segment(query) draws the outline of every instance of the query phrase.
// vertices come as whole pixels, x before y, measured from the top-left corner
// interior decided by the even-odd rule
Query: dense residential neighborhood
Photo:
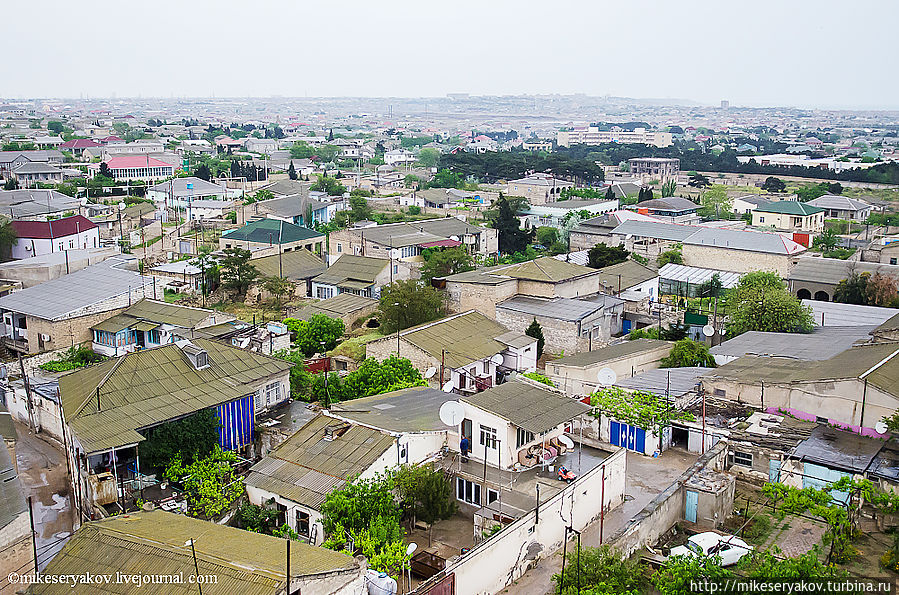
[[[899,579],[899,120],[893,79],[870,69],[889,55],[896,9],[833,11],[792,7],[680,8],[683,14],[581,3],[533,11],[457,5],[407,11],[392,0],[372,8],[306,5],[175,7],[180,29],[127,7],[11,6],[0,131],[0,593],[244,593],[280,595],[601,595],[794,592],[895,592]],[[791,27],[777,36],[784,52],[774,61],[763,42],[709,46],[736,25],[758,26],[762,19]],[[679,47],[678,69],[658,68],[673,45]],[[682,38],[703,38],[703,55]],[[62,40],[62,25],[82,37]]]

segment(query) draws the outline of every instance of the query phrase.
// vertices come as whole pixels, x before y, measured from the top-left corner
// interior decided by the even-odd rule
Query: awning
[[[461,241],[450,239],[441,240],[426,242],[418,244],[421,248],[442,247],[456,247],[462,245]]]
[[[118,333],[118,332],[128,328],[134,323],[134,319],[128,316],[119,314],[108,319],[90,328],[95,330],[113,333]]]
[[[351,280],[347,280],[338,284],[337,286],[342,289],[364,290],[372,286],[373,283],[365,281]]]
[[[156,329],[161,324],[148,321],[140,321],[133,327],[137,331],[142,331],[144,332]]]

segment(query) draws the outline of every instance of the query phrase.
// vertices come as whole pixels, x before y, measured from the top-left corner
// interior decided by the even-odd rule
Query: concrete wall
[[[461,283],[449,281],[446,284],[447,305],[450,312],[459,313],[473,309],[495,320],[496,314],[496,304],[519,293],[519,282],[515,278],[496,285],[491,285],[468,283]]]
[[[685,265],[697,267],[742,273],[757,271],[773,271],[778,273],[781,277],[786,278],[791,270],[794,257],[786,255],[773,254],[732,249],[724,247],[704,246],[687,244],[683,246],[682,253]]]
[[[547,558],[562,547],[566,525],[580,531],[599,518],[601,510],[609,510],[624,502],[626,459],[625,450],[618,450],[607,458],[603,464],[584,474],[562,491],[540,505],[538,514],[532,510],[453,562],[448,563],[446,570],[420,586],[414,593],[427,593],[429,587],[448,574],[454,574],[456,594],[497,593],[519,578],[541,558]],[[600,506],[599,499],[604,483],[604,498]],[[537,555],[529,556],[529,549]]]
[[[59,405],[54,401],[43,397],[33,392],[32,399],[33,416],[35,425],[40,433],[51,438],[61,444],[63,440],[62,419]],[[32,422],[28,410],[28,402],[26,392],[20,379],[3,387],[7,407],[14,419],[27,426]]]
[[[610,545],[628,555],[641,548],[653,544],[677,522],[684,520],[685,498],[683,485],[693,476],[703,470],[723,471],[726,461],[727,447],[725,442],[721,442],[703,456],[651,502],[624,527],[607,540]],[[701,518],[698,512],[697,521]],[[731,489],[731,504],[733,492]]]
[[[0,529],[0,595],[11,595],[17,592],[23,586],[18,584],[12,584],[6,579],[10,573],[27,574],[34,572],[34,563],[32,537],[28,512],[26,509],[5,526]]]
[[[69,255],[68,268],[65,262],[50,265],[38,263],[30,264],[28,259],[0,265],[0,278],[6,280],[21,281],[24,289],[62,276],[66,274],[80,270],[88,266],[99,263],[112,256],[119,254],[116,248],[99,248],[91,251],[71,250]]]
[[[582,367],[569,366],[555,362],[547,362],[546,367],[546,375],[562,390],[568,394],[579,395],[586,395],[595,392],[599,387],[597,372],[606,366],[614,371],[619,379],[629,378],[645,371],[659,368],[659,362],[670,353],[671,344],[631,356]]]
[[[367,564],[363,564],[349,571],[338,571],[299,578],[291,581],[290,592],[306,595],[357,595],[365,592],[367,585],[365,577]]]

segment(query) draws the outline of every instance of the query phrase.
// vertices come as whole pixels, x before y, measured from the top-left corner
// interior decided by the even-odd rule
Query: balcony
[[[7,349],[23,353],[27,353],[29,352],[27,340],[21,339],[17,340],[10,337],[2,337],[2,343]]]

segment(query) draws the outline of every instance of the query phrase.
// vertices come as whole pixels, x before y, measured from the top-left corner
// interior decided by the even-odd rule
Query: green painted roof
[[[483,359],[501,352],[506,349],[506,343],[496,340],[502,336],[507,337],[508,329],[477,311],[472,310],[467,312],[408,329],[400,332],[401,338],[423,350],[434,358],[440,360],[445,349],[445,365],[455,369]],[[390,341],[391,337],[386,337],[377,341]]]
[[[275,219],[262,219],[248,223],[221,236],[227,240],[235,240],[266,244],[284,244],[299,241],[325,239],[323,235],[311,229]]]
[[[503,418],[518,427],[537,434],[548,431],[578,416],[591,410],[589,406],[577,400],[545,387],[532,383],[519,380],[513,380],[473,395],[462,397],[462,401]]]
[[[761,212],[784,214],[796,216],[807,216],[824,212],[825,209],[809,205],[805,203],[797,201],[772,201],[767,204],[758,206],[754,211]]]
[[[577,367],[585,367],[615,360],[658,349],[669,348],[674,344],[661,340],[641,338],[640,339],[630,340],[591,351],[578,353],[552,361],[551,365],[557,365]]]
[[[278,255],[277,254],[251,260],[250,264],[256,267],[263,276],[274,277],[282,276],[292,281],[305,280],[316,276],[328,269],[320,257],[306,249],[298,249]]]
[[[183,575],[185,583],[159,585],[111,584],[107,587],[93,585],[84,592],[126,594],[157,593],[197,595],[197,585],[187,582],[195,573],[193,557],[188,541],[193,540],[200,575],[216,575],[216,585],[204,585],[203,592],[271,595],[283,589],[286,578],[286,547],[284,539],[157,510],[116,516],[84,524],[50,562],[45,570],[47,574],[126,574]],[[353,558],[341,553],[295,541],[290,544],[290,573],[292,577],[313,577],[335,572],[358,573],[358,565]],[[42,584],[31,586],[27,592],[38,594],[72,593],[71,587],[64,584]]]
[[[68,373],[59,379],[59,390],[65,418],[84,449],[89,454],[138,443],[144,439],[139,430],[250,394],[256,382],[290,369],[291,363],[207,339],[196,339],[193,344],[208,351],[210,366],[200,370],[194,368],[176,343],[132,353]]]
[[[351,281],[364,282],[363,288],[374,284],[376,276],[389,266],[389,260],[348,254],[343,254],[323,273],[312,280],[318,283],[339,286]]]
[[[320,414],[308,422],[267,456],[252,467],[245,484],[276,494],[297,503],[317,509],[325,499],[328,493],[343,486],[351,478],[364,472],[393,445],[395,439],[388,434],[366,427],[352,424]],[[333,430],[333,440],[325,439],[327,427]]]

